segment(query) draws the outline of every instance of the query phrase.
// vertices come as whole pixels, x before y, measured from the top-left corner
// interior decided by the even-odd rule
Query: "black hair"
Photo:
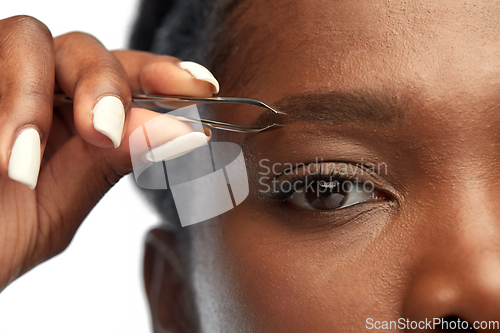
[[[225,0],[142,0],[138,16],[136,20],[130,40],[130,48],[174,56],[184,60],[191,60],[206,65],[208,55],[213,48],[209,45],[214,39],[220,22],[219,18],[222,11],[230,1]]]

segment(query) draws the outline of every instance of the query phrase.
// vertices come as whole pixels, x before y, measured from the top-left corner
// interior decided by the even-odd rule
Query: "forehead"
[[[450,99],[451,95],[461,96],[464,92],[473,93],[476,98],[491,98],[498,85],[500,70],[500,26],[498,18],[500,14],[500,3],[493,1],[373,1],[356,0],[334,1],[309,0],[289,1],[268,1],[254,0],[235,8],[228,20],[233,41],[223,76],[232,93],[260,98],[271,102],[281,98],[293,91],[299,92],[345,89],[363,90],[370,89],[384,89],[422,95],[429,99],[438,98]]]

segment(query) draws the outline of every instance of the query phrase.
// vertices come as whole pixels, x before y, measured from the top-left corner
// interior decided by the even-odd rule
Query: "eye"
[[[376,190],[372,182],[346,181],[340,181],[326,182],[322,181],[314,181],[301,188],[294,191],[286,200],[301,208],[312,210],[334,210],[362,203],[383,200],[387,200],[388,196],[381,192]]]

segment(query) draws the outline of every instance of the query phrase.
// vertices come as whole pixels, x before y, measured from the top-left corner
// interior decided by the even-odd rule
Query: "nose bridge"
[[[419,236],[421,255],[414,268],[405,305],[405,316],[417,320],[436,318],[457,317],[470,322],[485,320],[500,320],[500,219],[499,188],[496,181],[477,181],[481,178],[469,175],[469,177],[462,177],[452,183],[444,181],[434,186],[435,198],[421,201],[427,203],[415,208],[418,217],[414,227]],[[444,191],[453,191],[453,195],[438,195]]]

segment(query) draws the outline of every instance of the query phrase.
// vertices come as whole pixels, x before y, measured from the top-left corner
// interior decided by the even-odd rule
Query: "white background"
[[[60,255],[39,266],[16,281],[0,294],[0,333],[76,333],[149,332],[149,318],[142,285],[141,270],[143,240],[147,229],[157,222],[157,218],[139,197],[131,178],[127,175],[106,195],[85,220],[68,249]],[[69,31],[78,30],[93,34],[109,49],[125,48],[139,0],[88,0],[84,1],[42,0],[29,0],[11,1],[3,0],[0,9],[0,19],[19,14],[27,14],[35,17],[46,24],[55,36]]]

